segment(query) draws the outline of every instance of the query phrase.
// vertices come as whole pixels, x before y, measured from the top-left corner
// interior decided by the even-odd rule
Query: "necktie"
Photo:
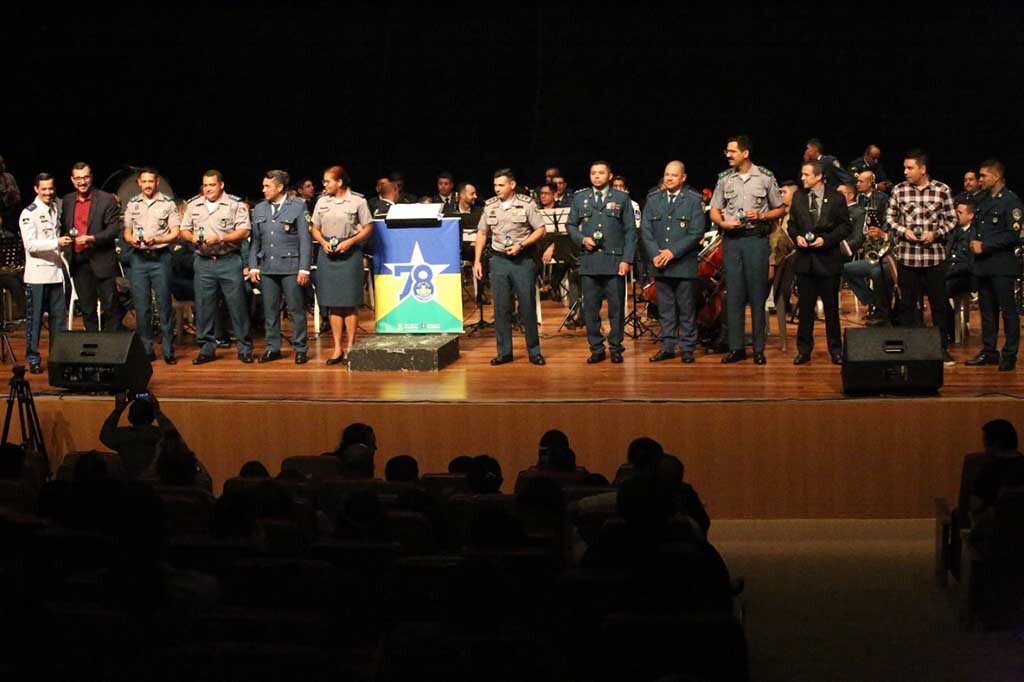
[[[669,197],[669,202],[670,206],[675,204],[674,203],[676,199],[677,195],[678,194],[670,194]]]
[[[810,195],[810,212],[815,222],[817,222],[819,217],[819,210],[817,201],[817,197],[815,193],[811,192]]]
[[[276,219],[277,216],[280,208],[280,204],[274,204],[272,208],[272,217]]]
[[[603,193],[600,191],[596,191],[595,194],[595,205],[600,206],[602,205],[603,201]]]

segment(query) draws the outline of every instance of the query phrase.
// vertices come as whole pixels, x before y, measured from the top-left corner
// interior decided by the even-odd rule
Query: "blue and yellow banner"
[[[462,333],[463,319],[460,262],[460,220],[444,219],[439,227],[401,227],[389,228],[384,220],[374,221],[374,269],[376,333]]]

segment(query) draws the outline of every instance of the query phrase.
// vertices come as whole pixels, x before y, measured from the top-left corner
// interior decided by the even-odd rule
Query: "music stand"
[[[466,336],[472,336],[480,331],[494,326],[493,321],[486,321],[484,317],[485,284],[486,276],[491,256],[491,247],[488,241],[483,250],[481,257],[481,265],[485,276],[477,283],[476,290],[475,303],[479,313],[479,317],[478,321],[465,327],[465,332]],[[470,275],[475,278],[475,273]]]
[[[25,255],[24,249],[21,243],[20,234],[6,232],[0,233],[0,361],[6,364],[9,353],[13,364],[18,362],[8,335],[19,324],[25,322],[24,318],[18,319],[10,319],[8,302],[13,300],[13,292],[24,271]],[[10,279],[11,287],[3,287],[4,279]],[[13,302],[10,308],[13,313]]]
[[[638,300],[643,296],[642,291],[638,296],[637,289],[637,281],[634,268],[634,272],[631,283],[631,311],[624,320],[624,328],[628,328],[627,335],[634,340],[646,334],[654,334],[653,330],[642,320],[637,308]]]

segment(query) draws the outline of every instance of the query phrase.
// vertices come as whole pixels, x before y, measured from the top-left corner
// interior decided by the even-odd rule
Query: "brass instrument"
[[[872,195],[871,203],[865,207],[866,215],[863,228],[865,239],[862,248],[862,255],[863,259],[873,264],[877,264],[890,253],[894,245],[892,237],[888,232],[882,239],[875,239],[868,236],[869,227],[881,227]]]

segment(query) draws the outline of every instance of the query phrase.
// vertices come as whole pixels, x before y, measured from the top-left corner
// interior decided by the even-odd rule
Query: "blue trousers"
[[[617,275],[582,275],[583,309],[589,346],[592,353],[604,352],[604,338],[601,332],[601,308],[604,300],[608,301],[608,316],[610,327],[608,341],[611,352],[623,353],[625,278]]]
[[[280,303],[283,293],[292,324],[292,344],[295,352],[307,352],[307,320],[304,304],[303,289],[296,280],[296,274],[280,275],[261,273],[260,282],[265,320],[266,351],[281,351]]]
[[[129,273],[136,316],[136,329],[147,353],[153,352],[153,341],[151,303],[153,294],[155,294],[160,320],[162,339],[162,350],[164,357],[174,357],[173,339],[174,335],[171,293],[171,255],[168,248],[142,253],[132,250]]]
[[[250,322],[243,283],[241,258],[237,253],[214,258],[196,255],[194,266],[195,304],[197,339],[201,354],[207,356],[215,355],[216,348],[215,319],[217,312],[217,293],[223,294],[237,342],[238,355],[251,354],[252,346]]]
[[[516,258],[497,256],[492,258],[490,275],[494,307],[494,322],[498,357],[512,356],[512,333],[513,295],[518,299],[520,318],[523,326],[529,356],[534,357],[540,354],[540,344],[536,311],[535,289],[536,283],[536,267],[532,258],[524,254]]]
[[[694,283],[692,279],[655,277],[655,283],[659,315],[661,347],[664,352],[674,353],[678,344],[680,351],[692,352],[696,349],[697,331],[695,319]]]
[[[769,246],[767,238],[753,236],[736,238],[725,237],[723,241],[723,262],[727,289],[726,298],[726,312],[728,320],[728,342],[731,351],[742,351],[745,347],[745,311],[748,303],[751,309],[753,348],[754,352],[763,352],[766,344],[766,320],[765,303],[768,292]]]
[[[71,287],[60,283],[54,284],[25,284],[26,307],[29,317],[26,334],[26,358],[31,365],[40,363],[39,345],[43,310],[49,311],[48,321],[49,341],[51,349],[55,337],[66,329]]]

